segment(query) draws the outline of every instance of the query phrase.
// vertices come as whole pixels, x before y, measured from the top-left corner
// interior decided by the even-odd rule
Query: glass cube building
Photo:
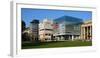
[[[83,23],[83,20],[82,19],[76,18],[75,17],[71,17],[71,16],[62,16],[63,17],[57,18],[57,19],[54,19],[53,23],[56,24],[53,26],[56,27],[56,28],[54,28],[54,35],[53,36],[54,36],[54,39],[55,41],[63,41],[63,40],[75,40],[75,39],[80,39],[80,33],[81,33],[81,25]],[[57,28],[56,26],[58,26]],[[55,25],[56,25],[56,26]]]

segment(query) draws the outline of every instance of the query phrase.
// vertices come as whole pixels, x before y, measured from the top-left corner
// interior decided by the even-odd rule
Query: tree
[[[24,21],[22,19],[22,24],[21,22],[22,26],[22,32],[26,29],[26,25]]]
[[[25,41],[27,36],[26,37],[27,33],[22,33],[25,31],[26,27],[26,25],[24,21],[22,19],[21,24],[21,31],[22,37],[22,41]]]

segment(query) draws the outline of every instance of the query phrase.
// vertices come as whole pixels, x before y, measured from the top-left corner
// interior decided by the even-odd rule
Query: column
[[[72,35],[69,35],[69,40],[72,40]]]
[[[84,27],[81,27],[81,38],[83,41],[84,37]]]
[[[83,27],[81,25],[81,34],[80,39],[83,39]]]
[[[70,36],[68,34],[67,36],[68,40],[70,40]]]
[[[89,37],[88,37],[90,41],[90,34],[91,36],[90,32],[91,33],[90,29],[91,27],[89,25]]]
[[[85,26],[83,29],[83,38],[85,41]]]
[[[61,36],[61,42],[63,40],[63,36]]]
[[[89,29],[87,25],[87,41],[89,39],[88,34],[89,36]]]
[[[92,26],[90,26],[90,39],[92,39]]]
[[[74,39],[74,35],[72,35],[72,42]]]
[[[87,25],[85,28],[85,40],[87,40]]]
[[[91,40],[92,38],[92,25],[91,27]]]

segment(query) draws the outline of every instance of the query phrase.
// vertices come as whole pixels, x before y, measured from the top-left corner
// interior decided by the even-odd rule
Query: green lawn
[[[79,41],[58,41],[56,42],[45,42],[37,44],[30,43],[26,43],[22,44],[22,49],[26,49],[37,48],[53,48],[56,47],[54,48],[59,47],[69,47],[82,46],[91,46],[92,45],[92,41],[83,41],[85,42]]]

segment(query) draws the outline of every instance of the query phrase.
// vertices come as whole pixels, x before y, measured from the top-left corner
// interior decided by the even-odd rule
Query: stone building
[[[92,20],[88,20],[84,22],[81,26],[81,39],[84,40],[92,40]]]
[[[38,32],[39,26],[39,20],[34,19],[34,21],[33,19],[30,23],[30,27],[29,27],[31,32],[33,36],[31,36],[35,38],[32,38],[33,43],[34,42],[37,42],[39,39],[39,30]]]
[[[52,21],[48,20],[49,19],[44,19],[43,22],[42,21],[39,25],[39,39],[40,41],[45,42],[52,41],[53,33],[53,28],[52,23],[53,25]]]

